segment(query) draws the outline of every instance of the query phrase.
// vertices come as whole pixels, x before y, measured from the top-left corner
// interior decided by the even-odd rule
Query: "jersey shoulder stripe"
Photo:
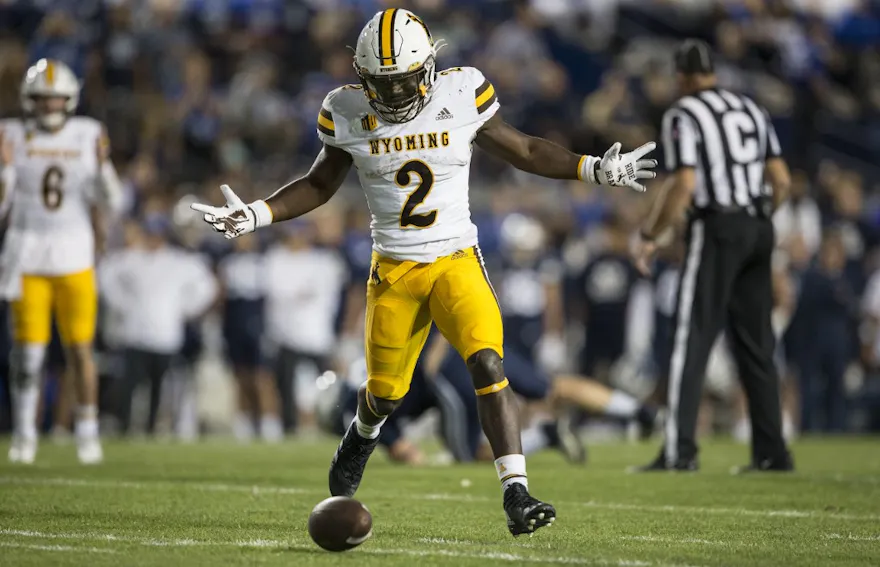
[[[335,137],[335,125],[332,113],[324,107],[322,107],[319,112],[317,123],[317,128],[319,132],[329,136]]]
[[[435,91],[433,97],[455,106],[449,106],[449,110],[467,123],[482,123],[491,118],[500,107],[495,88],[479,69],[472,67],[453,67],[439,72],[434,87]]]
[[[340,147],[350,142],[354,131],[352,126],[358,124],[371,110],[361,85],[349,84],[337,88],[329,92],[323,101],[317,117],[316,128],[319,138],[326,143]]]
[[[497,99],[497,96],[494,87],[488,79],[485,79],[483,83],[475,89],[475,103],[479,114],[481,114],[490,108]]]

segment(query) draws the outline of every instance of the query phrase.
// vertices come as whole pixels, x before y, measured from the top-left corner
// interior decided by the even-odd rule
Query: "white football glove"
[[[649,142],[631,152],[620,155],[621,143],[618,142],[611,146],[600,160],[588,155],[582,166],[586,171],[581,171],[581,178],[586,179],[593,183],[609,186],[627,186],[638,192],[646,191],[645,187],[638,180],[655,178],[656,174],[652,169],[657,166],[657,161],[653,159],[641,159],[647,154],[654,150],[656,146],[656,142]]]
[[[226,205],[222,207],[215,207],[199,203],[191,203],[191,209],[204,213],[204,220],[213,227],[215,231],[223,234],[225,238],[230,239],[252,232],[259,227],[271,224],[272,220],[272,212],[266,203],[262,199],[246,205],[232,190],[228,185],[221,185],[221,190],[226,200]]]

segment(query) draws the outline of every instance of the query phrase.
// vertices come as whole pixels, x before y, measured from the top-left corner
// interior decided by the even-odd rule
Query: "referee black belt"
[[[753,217],[762,218],[770,218],[771,214],[770,203],[761,201],[744,205],[726,205],[714,204],[699,208],[692,209],[690,213],[690,218],[695,219],[706,218],[711,216],[733,214],[746,214]]]

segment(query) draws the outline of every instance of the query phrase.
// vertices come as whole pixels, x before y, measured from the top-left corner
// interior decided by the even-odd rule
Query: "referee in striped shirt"
[[[771,256],[775,245],[771,214],[787,196],[791,178],[769,115],[749,98],[718,88],[711,50],[701,41],[687,40],[675,52],[675,64],[681,97],[666,111],[662,124],[662,142],[670,178],[642,229],[633,254],[637,266],[645,274],[655,249],[655,240],[687,213],[686,258],[679,281],[673,345],[668,374],[668,414],[664,446],[657,460],[638,470],[698,470],[695,430],[709,352],[722,329],[727,331],[748,401],[753,433],[751,464],[738,470],[793,470],[793,463],[782,436],[779,381],[773,358],[775,338],[771,324],[773,301],[771,286]]]

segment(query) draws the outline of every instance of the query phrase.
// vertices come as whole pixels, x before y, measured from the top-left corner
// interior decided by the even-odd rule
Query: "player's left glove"
[[[580,175],[581,179],[586,179],[593,183],[609,186],[627,186],[639,192],[647,191],[645,187],[638,180],[655,178],[656,174],[652,169],[657,166],[657,161],[653,159],[641,159],[656,148],[656,143],[651,141],[631,152],[620,154],[621,144],[618,142],[611,146],[600,160],[596,157],[588,156],[582,162]]]
[[[225,238],[230,239],[252,232],[258,228],[270,224],[272,220],[272,212],[266,203],[262,199],[246,205],[232,190],[228,185],[221,185],[221,190],[226,200],[226,205],[222,207],[215,207],[198,203],[191,204],[191,209],[204,213],[204,220],[213,227],[215,231],[223,234]]]

